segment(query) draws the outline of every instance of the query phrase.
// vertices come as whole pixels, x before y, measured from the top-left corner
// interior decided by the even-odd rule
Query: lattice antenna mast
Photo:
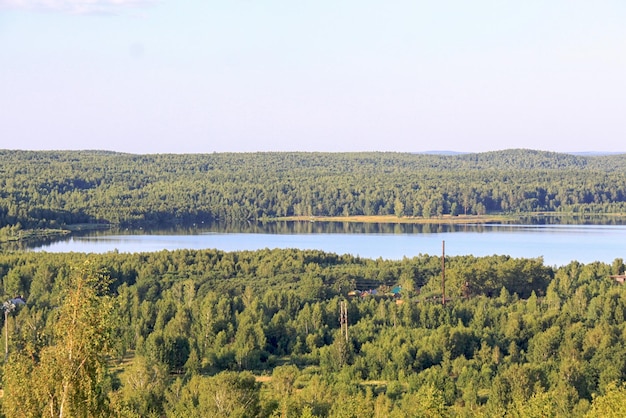
[[[347,302],[345,301],[341,301],[340,304],[340,317],[341,331],[345,338],[346,342],[348,342],[348,323]]]

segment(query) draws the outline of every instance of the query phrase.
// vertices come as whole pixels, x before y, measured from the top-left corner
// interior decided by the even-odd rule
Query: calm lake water
[[[545,264],[556,266],[564,265],[573,260],[588,263],[595,261],[610,263],[616,258],[626,258],[626,226],[622,225],[448,225],[387,225],[345,224],[337,226],[304,224],[279,227],[252,227],[243,232],[226,232],[219,229],[206,230],[195,228],[175,232],[165,231],[114,233],[95,233],[35,247],[31,251],[104,253],[112,251],[127,252],[148,252],[181,249],[215,249],[230,251],[282,248],[315,249],[341,254],[350,254],[368,258],[379,258],[396,260],[421,254],[439,255],[445,239],[446,255],[471,255],[480,256],[502,254],[525,258],[543,257]]]

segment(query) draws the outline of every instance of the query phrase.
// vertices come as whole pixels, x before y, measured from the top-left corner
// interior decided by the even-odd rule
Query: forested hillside
[[[533,211],[626,212],[626,155],[587,157],[526,150],[514,150],[450,156],[383,153],[273,153],[182,155],[135,155],[96,151],[72,152],[5,151],[0,151],[0,226],[6,233],[21,228],[56,228],[79,223],[108,223],[126,226],[157,226],[218,220],[223,221],[255,220],[296,215],[316,216],[383,215],[430,217],[443,215],[529,212]]]
[[[136,254],[111,253],[100,255],[26,253],[0,254],[3,301],[20,294],[26,302],[8,315],[8,359],[3,363],[1,408],[5,416],[240,417],[362,417],[453,416],[572,417],[623,416],[626,372],[626,288],[608,277],[625,269],[622,261],[584,265],[575,262],[560,268],[545,267],[540,259],[453,257],[446,260],[448,302],[441,305],[441,258],[424,255],[399,261],[369,260],[314,251],[266,250],[253,252],[183,251]],[[351,296],[354,289],[364,286],[377,292]],[[391,292],[396,285],[402,286],[397,296]]]
[[[624,260],[584,265],[575,261],[561,268],[544,266],[542,259],[517,259],[506,256],[442,258],[426,255],[390,262],[307,250],[268,250],[225,253],[217,250],[119,254],[58,254],[0,251],[0,294],[4,309],[2,341],[8,354],[2,364],[0,402],[3,416],[228,417],[279,417],[536,416],[573,417],[626,416],[626,288],[610,276],[624,273]],[[452,156],[381,153],[275,153],[188,155],[133,155],[98,151],[68,152],[0,151],[0,235],[13,236],[42,228],[64,228],[78,224],[113,224],[132,227],[267,219],[295,215],[315,216],[390,215],[405,217],[544,211],[596,213],[626,212],[626,155],[587,157],[523,150]],[[442,271],[445,266],[447,300],[442,300]]]

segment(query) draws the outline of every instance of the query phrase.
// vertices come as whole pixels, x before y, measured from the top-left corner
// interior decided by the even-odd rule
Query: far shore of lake
[[[390,215],[381,215],[369,216],[365,215],[345,216],[293,216],[270,218],[263,218],[258,220],[261,224],[266,223],[299,222],[325,223],[398,224],[433,225],[460,225],[483,224],[534,224],[536,219],[545,219],[554,224],[562,223],[567,224],[624,224],[626,220],[626,213],[543,212],[529,212],[514,214],[459,215],[454,216],[447,214],[428,218]],[[0,244],[17,243],[40,240],[48,240],[81,232],[101,230],[113,230],[120,225],[97,223],[66,225],[60,228],[26,229],[15,231],[13,233],[0,235]],[[144,229],[140,227],[136,229]]]
[[[362,223],[415,224],[476,224],[499,223],[512,223],[519,222],[525,218],[532,217],[540,217],[551,218],[558,217],[573,218],[582,217],[591,219],[622,218],[626,217],[626,213],[605,213],[599,214],[567,212],[531,212],[529,213],[512,214],[500,215],[496,214],[482,215],[443,215],[426,218],[422,217],[400,217],[392,215],[381,215],[369,216],[365,215],[351,216],[294,216],[274,218],[269,220],[278,222],[287,221],[314,222],[339,222]]]
[[[442,223],[459,224],[488,223],[510,221],[516,219],[515,217],[500,215],[461,215],[457,216],[445,215],[430,218],[416,217],[399,217],[392,215],[377,215],[373,216],[361,215],[356,216],[294,216],[274,218],[270,221],[291,221],[314,222],[340,222],[363,223],[380,223],[395,224],[399,223],[414,224],[438,224]]]

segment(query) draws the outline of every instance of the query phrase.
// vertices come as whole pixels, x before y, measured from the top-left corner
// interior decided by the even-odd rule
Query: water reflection
[[[1,246],[2,250],[15,251],[46,247],[52,244],[66,242],[78,238],[101,237],[116,235],[134,236],[139,235],[150,235],[154,236],[167,235],[198,235],[215,233],[220,234],[239,234],[299,235],[318,234],[365,234],[388,235],[440,234],[454,232],[472,233],[495,232],[519,232],[524,229],[542,228],[543,232],[550,232],[552,226],[560,232],[583,232],[577,225],[586,226],[585,230],[589,231],[590,226],[595,224],[598,228],[625,225],[624,218],[593,215],[572,216],[568,215],[553,215],[547,216],[536,215],[519,218],[516,222],[506,223],[468,224],[435,223],[429,224],[394,223],[339,222],[321,221],[285,221],[226,223],[222,222],[195,224],[167,228],[149,229],[121,229],[113,228],[106,230],[78,231],[68,235],[25,241],[5,243]]]
[[[70,237],[69,233],[64,235],[52,235],[43,237],[31,238],[27,240],[12,241],[4,242],[0,243],[0,250],[9,252],[14,251],[25,251],[30,249],[39,247],[48,246],[57,242],[69,241]]]
[[[249,233],[272,234],[429,234],[453,232],[492,232],[495,226],[498,230],[505,231],[519,230],[520,226],[544,226],[551,225],[555,226],[570,225],[626,225],[626,219],[621,217],[612,217],[593,215],[580,216],[562,215],[534,215],[521,217],[514,221],[509,222],[456,224],[448,222],[422,224],[414,223],[394,223],[315,221],[283,221],[227,223],[220,222],[145,230],[118,230],[113,232],[128,234],[178,234],[219,233]]]
[[[10,251],[26,250],[36,248],[47,247],[55,243],[68,242],[77,238],[84,239],[92,237],[102,237],[118,235],[132,236],[147,235],[157,236],[172,235],[196,235],[216,233],[221,234],[235,234],[239,233],[254,234],[287,235],[330,234],[435,234],[453,232],[487,232],[494,225],[480,224],[465,224],[461,225],[447,224],[370,223],[351,222],[301,221],[282,221],[278,222],[215,223],[199,224],[166,228],[150,229],[126,229],[112,228],[107,230],[77,231],[69,235],[7,243],[3,245],[2,249]]]
[[[619,257],[624,258],[623,240],[626,235],[626,227],[613,225],[437,225],[325,223],[296,223],[257,225],[243,225],[236,229],[232,226],[215,225],[203,228],[193,227],[153,231],[111,231],[107,234],[100,232],[81,237],[74,236],[68,240],[34,248],[33,251],[101,253],[112,251],[131,253],[181,249],[192,250],[215,249],[223,251],[252,251],[267,248],[292,248],[316,250],[339,254],[347,254],[367,258],[400,259],[421,254],[434,254],[440,252],[442,239],[446,241],[446,252],[450,255],[468,255],[481,256],[497,254],[506,254],[514,257],[531,258],[543,257],[547,265],[563,265],[573,260],[585,263],[595,261],[609,262]]]
[[[96,236],[116,234],[135,235],[192,235],[206,233],[240,233],[281,234],[285,235],[296,234],[422,234],[456,232],[486,232],[493,224],[425,224],[389,223],[332,222],[324,221],[311,222],[307,221],[282,221],[278,222],[220,223],[206,224],[169,228],[128,230],[112,229],[108,231],[93,231],[85,234],[89,236]]]

